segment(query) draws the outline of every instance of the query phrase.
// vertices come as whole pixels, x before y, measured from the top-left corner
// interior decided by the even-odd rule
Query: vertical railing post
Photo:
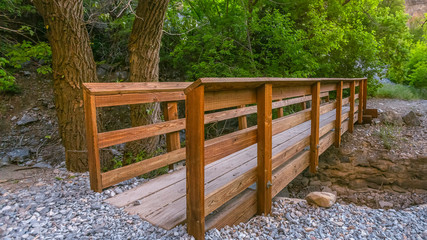
[[[350,104],[349,121],[348,131],[351,133],[353,133],[354,129],[354,118],[355,100],[355,81],[351,81],[350,84],[350,95],[349,100]]]
[[[364,85],[363,83],[364,90],[362,91],[364,92],[363,97],[363,113],[361,114],[364,114],[365,110],[366,112],[367,104],[367,87],[368,81],[369,80],[365,79],[363,81]]]
[[[272,84],[265,84],[257,89],[257,161],[257,210],[258,214],[267,214],[271,212],[272,196],[271,188],[272,190]]]
[[[248,128],[247,127],[247,117],[245,116],[241,116],[239,117],[238,118],[238,122],[239,128],[240,130]],[[237,108],[242,108],[246,107],[246,105],[241,105]]]
[[[342,103],[343,85],[343,81],[339,81],[339,82],[337,85],[336,107],[336,111],[335,130],[335,147],[340,147],[341,139],[341,127]]]
[[[95,97],[86,90],[83,90],[83,96],[85,113],[86,135],[87,146],[88,158],[88,163],[90,182],[90,186],[92,190],[98,192],[102,192],[101,172],[99,147],[98,146],[98,141],[97,118],[95,101]]]
[[[310,172],[312,173],[316,173],[318,164],[319,148],[319,132],[320,110],[320,82],[316,82],[316,83],[312,85],[311,90],[312,95],[311,114],[311,126],[310,149]]]
[[[301,105],[302,110],[305,110],[307,107],[307,102],[302,102]],[[301,96],[304,97],[306,96]]]
[[[360,80],[359,83],[359,93],[358,100],[359,98],[358,113],[358,124],[361,124],[363,121],[363,108],[364,90],[364,85],[363,80]]]
[[[202,85],[193,90],[187,94],[186,109],[186,161],[186,199],[187,207],[186,212],[188,233],[198,239],[204,239],[205,230],[204,197],[204,86]]]
[[[284,116],[284,111],[283,107],[279,107],[281,108],[278,108],[277,112],[278,118],[280,118]],[[282,101],[282,99],[277,100],[280,101]]]
[[[164,112],[165,121],[175,120],[178,119],[178,106],[177,102],[168,102],[164,104],[163,114]],[[167,151],[170,152],[181,148],[180,141],[179,132],[172,132],[166,134],[166,141]],[[169,166],[169,170],[173,170],[174,169],[174,165],[172,164],[170,165]]]

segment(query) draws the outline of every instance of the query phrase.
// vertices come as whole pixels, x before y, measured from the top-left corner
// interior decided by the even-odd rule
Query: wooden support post
[[[163,110],[165,121],[168,121],[178,119],[178,106],[177,102],[168,102],[164,104],[164,108]],[[180,149],[181,145],[180,144],[180,139],[179,132],[173,132],[166,134],[166,139],[167,151],[169,152]],[[174,165],[172,164],[170,165],[169,166],[169,170],[173,170],[174,169]]]
[[[363,108],[364,90],[363,81],[362,79],[359,83],[359,97],[358,114],[358,124],[362,124],[363,122]]]
[[[277,114],[278,112],[278,118],[280,118],[284,116],[284,111],[283,107],[281,107],[279,108]],[[278,100],[280,101],[283,99]]]
[[[302,102],[301,105],[302,110],[305,110],[307,107],[307,102]]]
[[[336,107],[336,111],[335,130],[335,147],[340,147],[341,139],[341,123],[342,107],[343,83],[341,80],[337,85]]]
[[[350,84],[350,95],[349,100],[350,104],[349,121],[348,131],[351,133],[353,133],[354,129],[354,117],[355,99],[355,81],[351,81]]]
[[[204,116],[204,86],[202,85],[187,94],[186,109],[186,138],[187,142],[186,147],[186,199],[187,207],[186,212],[188,233],[197,239],[197,240],[204,239],[205,229],[205,209],[204,202],[205,198],[204,193]]]
[[[318,164],[318,160],[319,154],[318,155],[319,147],[319,132],[320,110],[320,82],[316,82],[316,83],[312,85],[312,90],[311,88],[312,95],[311,118],[311,126],[310,149],[310,172],[312,173],[316,173]]]
[[[248,128],[247,127],[247,117],[245,116],[241,116],[239,117],[238,118],[238,122],[239,128],[240,130]],[[246,107],[246,105],[241,105],[237,108],[242,108]]]
[[[100,163],[100,156],[98,144],[97,116],[96,111],[95,101],[95,97],[85,90],[83,92],[85,114],[86,132],[86,138],[88,149],[87,148],[88,156],[88,162],[90,182],[90,186],[92,190],[98,192],[102,192],[101,170]]]
[[[363,81],[363,93],[364,91],[363,98],[363,116],[367,107],[367,85],[368,81],[369,80],[365,79]]]
[[[257,165],[257,214],[268,214],[271,212],[272,196],[272,155],[272,84],[265,84],[257,89]]]

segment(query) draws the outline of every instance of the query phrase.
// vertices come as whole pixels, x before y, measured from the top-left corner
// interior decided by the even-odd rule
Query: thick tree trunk
[[[159,54],[164,20],[169,0],[140,0],[137,8],[129,43],[130,61],[130,82],[158,82],[159,78]],[[160,105],[157,103],[149,104],[131,105],[131,116],[132,126],[137,126],[149,124],[156,122],[160,119]],[[159,139],[157,136],[149,139],[145,139],[141,141],[132,142],[127,144],[127,149],[134,154],[144,151],[147,153],[151,153],[156,149]]]
[[[55,103],[59,125],[59,129],[63,144],[65,148],[66,164],[67,169],[71,171],[83,171],[87,170],[87,156],[85,134],[83,101],[82,98],[82,82],[97,82],[96,70],[96,66],[90,46],[89,36],[84,22],[83,13],[83,0],[34,0],[32,1],[43,18],[52,50],[52,64],[54,84]]]

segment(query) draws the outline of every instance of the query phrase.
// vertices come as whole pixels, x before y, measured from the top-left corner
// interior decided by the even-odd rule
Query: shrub
[[[16,77],[12,76],[9,72],[8,73],[4,67],[10,62],[7,59],[0,57],[0,94],[1,92],[8,93],[17,93],[19,90],[15,84],[15,78]]]
[[[374,95],[375,97],[386,98],[392,98],[405,100],[426,99],[427,99],[427,90],[425,89],[416,89],[415,87],[398,84],[385,84],[380,88],[378,89]]]

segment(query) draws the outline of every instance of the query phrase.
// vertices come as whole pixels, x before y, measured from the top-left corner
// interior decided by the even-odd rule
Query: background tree
[[[140,0],[138,4],[129,42],[130,82],[159,82],[159,68],[160,56],[159,56],[163,26],[166,11],[168,6],[169,0],[152,0],[144,1]],[[151,104],[131,105],[131,118],[132,126],[137,126],[149,124],[156,122],[160,119],[160,105],[157,103],[149,103]],[[127,149],[136,154],[142,151],[149,153],[154,152],[158,145],[158,137],[132,142],[127,144]]]
[[[83,16],[83,0],[72,1],[62,0],[34,0],[33,2],[38,11],[43,18],[49,41],[52,51],[52,63],[55,101],[61,138],[65,148],[66,164],[68,170],[73,171],[85,171],[87,168],[87,158],[85,134],[83,101],[82,94],[82,82],[97,82],[96,70],[96,66],[90,46],[90,42]]]

